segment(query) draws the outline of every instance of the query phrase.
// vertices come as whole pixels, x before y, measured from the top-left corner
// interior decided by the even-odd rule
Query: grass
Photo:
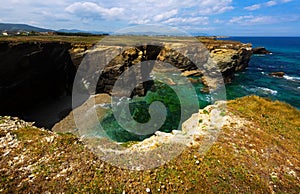
[[[269,193],[273,192],[280,193],[300,193],[299,173],[300,159],[299,153],[300,145],[300,112],[289,105],[279,102],[275,102],[255,96],[251,96],[229,101],[226,115],[230,115],[234,118],[244,118],[246,122],[239,124],[238,119],[232,120],[231,126],[225,126],[218,139],[205,155],[200,154],[197,147],[187,149],[175,159],[164,165],[155,169],[143,171],[129,171],[112,166],[100,160],[81,143],[77,138],[70,134],[56,134],[29,127],[10,132],[18,138],[18,145],[6,156],[0,158],[0,190],[4,193],[14,192],[27,193],[50,191],[54,193],[60,192],[75,193],[85,192],[94,193],[122,193],[123,191],[135,193],[146,193],[146,188],[150,188],[152,193]],[[15,161],[13,157],[21,157],[23,154],[24,158],[22,162],[16,162],[9,166],[10,161]],[[52,142],[47,142],[46,137],[54,137]],[[0,137],[6,136],[5,131],[1,130]],[[0,148],[0,156],[4,153]],[[29,178],[32,174],[35,178]]]
[[[106,36],[102,35],[96,36],[73,36],[53,35],[49,35],[47,36],[0,36],[0,41],[21,42],[51,42],[55,41],[56,42],[69,42],[75,44],[93,44],[93,45],[97,43]],[[213,45],[217,48],[218,48],[222,45],[227,44],[231,44],[233,48],[241,44],[242,43],[236,42],[238,41],[219,40],[215,40],[211,38],[204,37],[200,37],[190,38],[186,37],[188,41],[195,40],[193,41],[198,40],[202,43],[206,45]],[[149,41],[153,39],[159,39],[162,41],[175,41],[173,40],[179,41],[179,40],[183,41],[187,40],[184,37],[180,38],[176,37],[158,37],[138,36],[123,36],[122,40],[123,39],[125,39],[129,37],[128,41],[133,40],[145,40]],[[119,41],[120,36],[117,40]]]
[[[52,36],[0,36],[0,41],[19,42],[68,42],[74,44],[91,44],[93,45],[100,41],[104,36],[66,36],[54,35]]]

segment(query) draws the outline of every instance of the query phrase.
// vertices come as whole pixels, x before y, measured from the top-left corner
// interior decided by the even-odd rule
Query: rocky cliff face
[[[40,42],[25,42],[21,43],[5,42],[0,42],[0,105],[1,109],[0,114],[13,113],[18,114],[18,111],[29,108],[33,105],[43,100],[50,98],[57,98],[68,93],[71,94],[73,80],[76,71],[68,51],[71,47],[71,43],[50,42],[46,43]]]
[[[84,57],[91,51],[92,44],[88,43],[80,43],[76,44],[68,42],[45,42],[41,41],[23,42],[1,41],[0,46],[0,114],[5,115],[14,115],[21,116],[23,110],[27,110],[38,103],[50,99],[56,99],[62,96],[69,95],[72,90],[73,82],[76,71]],[[184,72],[186,72],[197,69],[194,63],[188,58],[182,54],[176,51],[176,46],[180,45],[187,46],[186,41],[174,42],[166,44],[163,43],[159,46],[145,45],[125,50],[120,54],[115,56],[104,69],[100,77],[96,87],[96,93],[111,93],[116,80],[128,68],[144,61],[160,61],[169,63]],[[224,77],[225,82],[230,82],[235,71],[241,70],[247,66],[252,52],[251,45],[246,45],[238,42],[220,41],[209,39],[202,39],[199,41],[204,44],[218,68]],[[151,85],[151,82],[141,84],[134,90],[133,95],[144,95]],[[147,77],[154,64],[149,62],[148,65],[143,71],[137,73],[132,77]],[[200,75],[209,69],[209,72],[203,80],[207,86],[214,78],[209,76],[216,70],[209,67],[197,74]],[[193,50],[194,54],[202,50]],[[206,57],[199,59],[206,61]],[[67,112],[60,116],[66,116]],[[71,101],[68,106],[71,108]]]
[[[204,75],[202,79],[205,85],[215,88],[217,84],[216,72],[220,72],[223,76],[223,80],[218,80],[226,83],[230,83],[233,77],[235,72],[243,69],[247,67],[252,54],[252,46],[249,44],[243,44],[239,42],[229,41],[222,41],[210,39],[200,39],[200,41],[203,45],[202,47],[198,47],[188,39],[185,41],[177,41],[165,39],[161,39],[161,45],[150,45],[138,46],[124,51],[111,60],[102,72],[97,85],[96,93],[111,93],[117,79],[124,71],[130,67],[145,61],[159,61],[170,64],[183,72],[187,72],[195,70],[199,70],[198,75]],[[143,63],[143,69],[138,72],[134,72],[134,75],[130,76],[130,79],[141,80],[148,76],[153,67],[159,71],[165,70],[156,63]],[[149,83],[140,84],[134,91],[132,95],[144,95],[149,87]],[[97,55],[97,50],[103,51],[104,47],[101,45],[94,48],[94,54]],[[115,50],[122,49],[118,46],[114,46],[109,48]],[[186,48],[184,54],[175,49],[179,49]],[[197,58],[193,57],[193,55],[199,55]],[[194,62],[201,65],[196,66]],[[129,79],[125,82],[130,83]],[[195,62],[191,58],[196,60]],[[93,67],[88,68],[93,69]]]

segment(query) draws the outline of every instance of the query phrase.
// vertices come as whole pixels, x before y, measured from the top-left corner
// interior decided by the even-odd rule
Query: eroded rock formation
[[[2,41],[0,45],[0,114],[5,115],[9,115],[22,116],[23,110],[27,110],[46,99],[56,99],[71,94],[74,79],[76,71],[87,53],[91,52],[92,45],[83,43],[77,44],[66,42],[16,42]],[[204,75],[202,80],[208,85],[214,81],[213,75],[216,70],[221,72],[226,83],[230,82],[235,72],[245,68],[248,64],[252,53],[251,49],[251,45],[237,42],[227,41],[220,41],[212,39],[201,39],[200,42],[202,42],[217,67],[211,68],[207,62],[206,67],[200,70],[189,58],[190,54],[196,54],[203,51],[194,49],[185,41],[176,42],[176,41],[166,44],[162,43],[159,45],[143,45],[128,49],[123,51],[114,57],[105,67],[97,79],[96,93],[106,93],[111,94],[115,82],[122,73],[130,67],[145,61],[159,61],[169,63],[187,74],[188,76],[189,72],[197,70],[199,75]],[[151,82],[146,82],[137,86],[131,95],[145,95],[146,91],[151,87]],[[142,70],[131,77],[147,77],[152,69],[154,64],[150,62],[142,65],[144,65]],[[178,45],[190,47],[191,53],[181,53],[176,50]],[[66,116],[71,108],[71,100],[68,109],[55,113],[61,117]],[[206,55],[198,60],[207,60]]]

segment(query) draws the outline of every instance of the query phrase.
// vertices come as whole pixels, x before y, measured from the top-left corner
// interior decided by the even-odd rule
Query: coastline
[[[226,101],[226,109],[215,111],[216,104],[210,105],[200,110],[183,123],[182,131],[174,130],[170,133],[158,132],[143,141],[119,143],[115,146],[121,146],[120,150],[126,150],[130,157],[126,157],[112,164],[100,158],[115,159],[115,155],[110,155],[98,150],[97,140],[80,138],[71,109],[64,110],[64,114],[52,131],[36,126],[32,123],[23,121],[18,118],[7,116],[0,116],[0,167],[1,171],[0,180],[0,192],[37,192],[41,191],[62,192],[110,192],[122,193],[150,191],[154,193],[158,192],[203,193],[220,191],[229,192],[247,192],[278,193],[283,192],[292,193],[300,189],[299,179],[300,169],[300,158],[299,153],[300,143],[300,111],[288,104],[256,96],[246,96]],[[69,53],[70,57],[64,58],[75,64],[79,65],[86,52],[91,47],[90,43],[79,42],[75,43],[51,42],[50,45],[61,54]],[[220,63],[229,64],[233,63],[230,58],[238,53],[243,56],[239,50],[228,52],[222,41],[208,44],[209,49],[213,54],[217,53]],[[152,150],[164,144],[169,145],[168,150],[162,153],[176,155],[173,160],[164,160]],[[235,77],[233,85],[249,67],[245,64],[235,66],[231,72]],[[148,152],[147,157],[140,160],[144,163],[144,167],[131,161],[133,152],[143,153]],[[106,94],[97,94],[96,99],[96,104],[110,102],[110,96]],[[171,50],[160,51],[159,58],[171,58]],[[86,113],[89,107],[95,105],[88,102],[77,108]],[[124,53],[125,58],[132,54],[138,59],[140,50]],[[114,146],[115,142],[104,140],[102,146]],[[202,74],[198,71],[183,71],[187,75]],[[161,160],[157,168],[152,168],[153,160]],[[106,111],[100,110],[96,113],[102,118]],[[223,121],[224,125],[217,122],[211,124],[212,120]],[[29,50],[33,59],[36,50]],[[50,43],[30,43],[41,46]],[[273,92],[263,87],[264,92]],[[277,81],[282,78],[269,78]],[[168,80],[172,86],[174,80]],[[134,165],[141,166],[129,169]],[[222,56],[226,52],[229,56]]]

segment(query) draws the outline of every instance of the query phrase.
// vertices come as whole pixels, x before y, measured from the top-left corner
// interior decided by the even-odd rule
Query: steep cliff
[[[0,42],[0,115],[8,115],[23,116],[34,106],[45,101],[51,101],[71,94],[74,78],[77,70],[81,62],[88,52],[92,52],[92,46],[98,41],[92,40],[76,42],[72,39],[47,41],[42,41],[39,36],[36,41],[32,40],[21,40],[13,41],[13,39]],[[161,46],[147,45],[143,45],[123,51],[121,54],[115,56],[103,70],[97,84],[96,89],[96,93],[111,93],[113,86],[120,75],[128,68],[141,62],[149,60],[167,62],[184,72],[197,69],[194,63],[186,56],[176,51],[176,47],[180,44],[184,46],[188,46],[188,42],[184,41],[177,42],[173,40],[171,43],[165,44],[163,39]],[[247,45],[237,42],[221,41],[210,39],[200,39],[210,53],[210,56],[217,65],[217,67],[224,77],[225,82],[230,82],[235,71],[241,70],[247,66],[251,55],[251,45]],[[135,88],[133,95],[144,95],[151,86],[151,82],[141,84]],[[71,107],[71,100],[69,100],[63,110],[55,110],[56,122],[67,114]],[[206,69],[207,75],[203,77],[204,84],[210,84],[214,78],[210,77],[216,69],[212,68],[208,65]],[[149,66],[142,71],[133,76],[137,77],[147,77],[154,64],[148,64]],[[202,51],[193,50],[194,54]]]
[[[58,98],[64,95],[70,94],[72,90],[72,85],[76,70],[71,59],[69,52],[71,45],[70,43],[54,42],[0,42],[0,105],[1,109],[0,114],[7,114],[9,113],[18,114],[20,110],[27,109],[40,102],[46,99],[53,98]]]

